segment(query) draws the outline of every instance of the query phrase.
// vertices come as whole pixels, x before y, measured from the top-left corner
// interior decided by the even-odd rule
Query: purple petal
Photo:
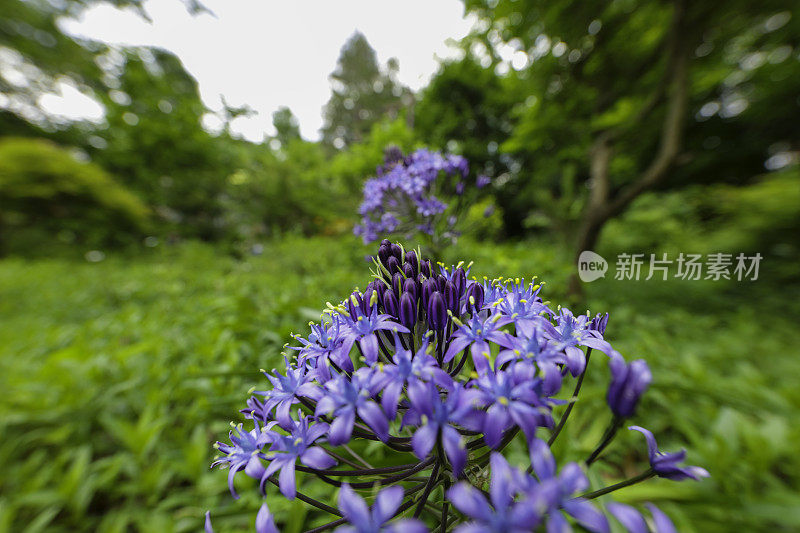
[[[412,438],[411,442],[414,453],[419,459],[423,459],[427,457],[435,444],[437,433],[437,427],[430,424],[418,428]]]
[[[402,487],[398,486],[392,486],[384,489],[379,492],[377,497],[373,506],[373,516],[375,524],[383,524],[392,518],[402,502],[404,494]]]
[[[381,400],[383,409],[390,418],[394,419],[396,416],[399,398],[402,392],[402,383],[395,381],[386,386],[383,391]]]
[[[389,423],[381,408],[374,402],[368,401],[358,408],[358,414],[383,442],[389,439]]]
[[[631,533],[648,533],[648,529],[645,521],[642,515],[637,510],[630,506],[620,503],[612,502],[607,505],[608,511]]]
[[[534,471],[541,481],[555,477],[556,464],[549,447],[543,440],[536,438],[530,443],[529,448],[531,463]]]
[[[205,533],[214,533],[213,527],[211,522],[210,511],[206,511],[205,516],[205,523],[204,525]]]
[[[314,446],[307,449],[300,457],[302,463],[310,468],[319,469],[327,469],[336,464],[335,460],[321,448],[317,446]]]
[[[611,530],[608,521],[604,514],[587,501],[582,499],[565,500],[562,504],[563,509],[579,523],[588,530],[594,533],[607,533]]]
[[[670,518],[657,507],[651,503],[644,504],[651,513],[655,527],[655,533],[678,533]]]
[[[496,448],[500,444],[504,430],[508,428],[508,418],[507,409],[502,405],[495,403],[487,410],[487,414],[483,421],[483,426],[484,438],[487,445],[492,448]]]
[[[337,446],[345,443],[349,441],[351,436],[355,419],[355,413],[351,410],[347,410],[338,415],[333,421],[330,427],[329,437],[329,441],[332,445]]]
[[[278,530],[275,525],[271,514],[267,506],[266,502],[263,502],[256,516],[255,527],[256,533],[278,533]]]
[[[467,461],[467,452],[462,438],[459,432],[454,428],[450,426],[445,426],[442,431],[443,443],[443,447],[446,455],[453,469],[454,473],[459,474],[461,473]]]
[[[457,337],[452,340],[448,349],[444,356],[444,362],[449,362],[454,357],[462,351],[470,344],[470,340],[465,337]]]
[[[359,340],[359,344],[366,360],[367,364],[372,365],[377,361],[379,349],[377,336],[373,333],[372,333]]]
[[[547,533],[571,533],[571,527],[560,511],[557,510],[550,513],[548,519],[546,529]]]
[[[513,498],[513,477],[511,469],[508,463],[501,453],[492,452],[490,459],[491,476],[490,487],[490,492],[491,502],[495,509],[502,509],[507,507],[511,502]]]
[[[292,500],[294,499],[296,494],[295,473],[295,465],[294,461],[286,463],[281,469],[279,477],[279,487],[280,491],[287,499]]]
[[[451,502],[459,511],[473,519],[488,522],[491,518],[493,514],[486,499],[479,490],[465,482],[459,482],[448,490],[447,496]]]
[[[583,351],[573,346],[571,346],[566,348],[565,352],[567,360],[567,367],[572,375],[576,376],[582,373],[585,369],[586,361]]]
[[[343,484],[339,492],[338,499],[339,508],[350,523],[360,529],[370,524],[369,510],[366,504],[362,498],[358,496],[348,484]]]
[[[651,463],[652,463],[658,451],[657,444],[656,440],[652,432],[642,427],[638,426],[629,426],[628,429],[640,432],[645,436],[647,443],[648,450],[648,454]]]

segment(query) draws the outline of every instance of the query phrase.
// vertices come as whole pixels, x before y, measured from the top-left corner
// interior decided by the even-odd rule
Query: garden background
[[[386,147],[443,149],[469,158],[472,176],[487,174],[492,182],[464,215],[461,238],[441,252],[443,261],[474,260],[473,274],[540,276],[549,300],[612,313],[607,336],[627,358],[647,358],[655,379],[639,410],[666,450],[686,444],[690,463],[704,466],[712,476],[701,483],[655,482],[619,491],[619,501],[654,501],[673,517],[680,531],[797,531],[800,527],[800,340],[800,238],[800,19],[787,2],[733,0],[723,7],[711,2],[620,0],[609,2],[465,0],[464,9],[477,21],[456,58],[443,63],[426,88],[414,93],[397,80],[395,63],[380,64],[364,35],[354,34],[342,47],[320,141],[303,140],[290,108],[274,113],[275,135],[253,144],[232,133],[230,123],[251,111],[246,107],[225,106],[219,132],[203,129],[204,108],[196,82],[175,55],[162,49],[112,47],[63,34],[58,20],[81,13],[93,0],[1,0],[0,5],[0,388],[0,531],[197,531],[205,511],[213,508],[218,530],[248,530],[259,502],[253,497],[231,500],[223,472],[209,469],[215,449],[249,388],[266,384],[259,370],[282,365],[282,347],[325,307],[369,280],[365,256],[376,249],[353,235],[363,183],[382,163]],[[576,279],[575,254],[591,248],[613,263],[618,254],[762,254],[758,280],[679,279],[615,280],[612,275],[582,286]],[[562,444],[564,455],[584,456],[601,435],[607,369],[590,378]],[[40,96],[67,78],[106,109],[102,123],[58,120],[40,110]],[[270,508],[289,531],[301,531],[319,522],[317,514],[279,497],[269,497]],[[611,449],[604,461],[623,468],[635,459]],[[113,0],[115,5],[142,8],[138,0]],[[186,9],[200,13],[205,6],[187,0]]]

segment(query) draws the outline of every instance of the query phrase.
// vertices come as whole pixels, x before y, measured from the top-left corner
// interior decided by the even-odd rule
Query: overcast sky
[[[150,0],[144,5],[154,22],[146,22],[133,12],[102,5],[87,10],[80,21],[67,20],[62,26],[70,33],[112,43],[159,46],[174,52],[198,81],[202,98],[210,109],[221,109],[220,95],[224,95],[230,105],[248,104],[259,113],[254,117],[237,119],[232,125],[233,130],[254,141],[260,141],[265,133],[272,133],[271,115],[279,106],[288,105],[299,119],[302,136],[316,140],[322,123],[321,109],[330,95],[328,76],[334,69],[342,45],[354,31],[360,30],[376,50],[381,64],[391,57],[398,57],[400,81],[416,90],[424,86],[438,67],[437,58],[451,57],[456,52],[446,44],[449,39],[458,40],[467,34],[472,24],[463,17],[463,4],[458,0],[406,0],[402,2],[378,0],[203,0],[215,15],[190,16],[178,0]],[[77,97],[67,95],[68,101],[51,99],[51,106],[65,113],[82,109]]]

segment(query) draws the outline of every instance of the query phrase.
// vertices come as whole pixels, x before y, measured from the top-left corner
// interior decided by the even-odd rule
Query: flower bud
[[[607,395],[607,402],[615,416],[626,418],[633,415],[640,398],[652,381],[652,376],[647,363],[643,360],[635,360],[628,365],[618,353],[610,357],[609,366],[611,370],[612,378]]]
[[[413,278],[405,279],[402,290],[403,293],[409,293],[416,302],[418,291],[417,282]]]
[[[609,317],[608,313],[602,314],[604,315],[599,314],[595,316],[592,320],[589,328],[598,331],[602,336],[605,332]]]
[[[451,311],[455,315],[459,314],[458,310],[459,305],[459,301],[455,284],[451,281],[445,281],[444,294],[444,298],[447,309]]]
[[[381,263],[386,267],[388,259],[391,255],[391,244],[384,244],[382,243],[378,250],[378,258]],[[388,242],[386,239],[384,242]]]
[[[474,283],[466,290],[466,304],[467,312],[473,315],[477,314],[482,309],[484,300],[484,289],[482,285],[478,283]]]
[[[434,291],[430,297],[427,308],[427,317],[429,328],[439,331],[443,330],[447,322],[447,310],[443,296],[439,291]]]
[[[427,311],[430,300],[431,295],[438,290],[438,285],[434,279],[428,278],[423,282],[422,287],[422,292],[421,296],[423,308]]]
[[[412,279],[415,278],[415,274],[413,266],[407,262],[405,263],[404,263],[402,268],[403,272],[404,273],[406,278]]]
[[[396,244],[392,244],[391,247],[391,251],[393,256],[396,257],[400,265],[403,261],[403,251],[400,245]]]
[[[353,318],[363,314],[362,309],[363,299],[361,294],[356,291],[351,294],[351,295],[347,300],[347,307],[349,315]]]
[[[460,181],[456,186],[455,190],[456,194],[460,196],[464,193],[465,185],[463,181]]]
[[[444,275],[440,274],[435,277],[435,278],[437,282],[438,289],[441,293],[442,292],[444,291],[447,280]]]
[[[392,242],[388,239],[384,238],[381,242],[380,246],[383,247],[391,247]]]
[[[432,273],[430,260],[425,260],[420,263],[420,272],[424,277],[429,278],[431,277],[431,273]]]
[[[400,272],[400,262],[394,255],[390,255],[385,265],[390,275],[394,275],[396,273]]]
[[[388,314],[397,317],[399,309],[398,301],[393,291],[387,291],[383,294],[383,303],[384,311]]]
[[[396,297],[399,299],[400,294],[403,292],[403,285],[405,281],[405,278],[402,273],[398,272],[393,275],[392,280],[392,289],[394,292]]]
[[[419,271],[419,258],[414,250],[410,250],[405,252],[405,261],[412,266],[414,270],[414,274],[415,278]]]
[[[453,275],[452,280],[456,287],[457,297],[460,298],[464,293],[466,285],[466,273],[463,268],[457,268]]]
[[[416,302],[408,292],[404,292],[400,299],[399,310],[399,318],[402,325],[411,330],[415,326],[417,311],[416,306]]]

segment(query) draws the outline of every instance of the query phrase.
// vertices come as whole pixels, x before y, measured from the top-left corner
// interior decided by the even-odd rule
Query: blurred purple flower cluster
[[[673,531],[670,520],[652,505],[650,525],[636,508],[620,504],[595,505],[591,500],[653,476],[678,480],[708,476],[703,468],[681,465],[686,453],[660,453],[651,432],[637,426],[630,427],[646,435],[650,465],[637,476],[610,486],[592,490],[586,473],[634,411],[652,379],[645,361],[627,362],[604,338],[609,315],[575,315],[563,307],[553,311],[540,297],[540,285],[520,279],[470,279],[470,265],[436,266],[419,254],[384,239],[374,259],[373,278],[362,292],[356,291],[338,305],[330,304],[321,321],[286,354],[286,370],[266,375],[272,388],[255,392],[242,411],[252,429],[238,425],[229,433],[230,443],[216,443],[221,454],[214,464],[227,467],[230,492],[238,498],[233,484],[238,472],[257,480],[263,495],[272,484],[288,499],[298,498],[335,518],[315,531],[338,527],[343,531],[425,531],[427,527],[464,532],[568,531],[572,522],[592,532],[610,532],[610,515],[630,531]],[[593,350],[604,353],[611,375],[607,398],[610,411],[608,430],[586,461],[557,465],[550,449],[570,416]],[[337,508],[297,490],[300,477],[341,488]],[[530,465],[511,466],[500,452],[516,438],[526,444]],[[257,521],[258,531],[275,531],[274,519],[263,505]],[[574,389],[566,396],[561,390],[566,381],[574,382]],[[375,498],[372,509],[356,491]],[[376,445],[384,448],[385,453],[375,454]]]
[[[469,203],[464,197],[475,190],[485,187],[491,181],[485,176],[479,176],[473,182],[469,182],[469,166],[466,159],[457,155],[443,154],[420,148],[406,157],[396,148],[389,148],[383,165],[377,169],[376,176],[365,182],[363,201],[359,209],[362,220],[354,229],[354,233],[361,236],[366,244],[376,240],[382,235],[397,234],[409,239],[417,232],[438,243],[455,240],[459,234],[457,227],[461,210]],[[448,203],[454,196],[455,202]]]

